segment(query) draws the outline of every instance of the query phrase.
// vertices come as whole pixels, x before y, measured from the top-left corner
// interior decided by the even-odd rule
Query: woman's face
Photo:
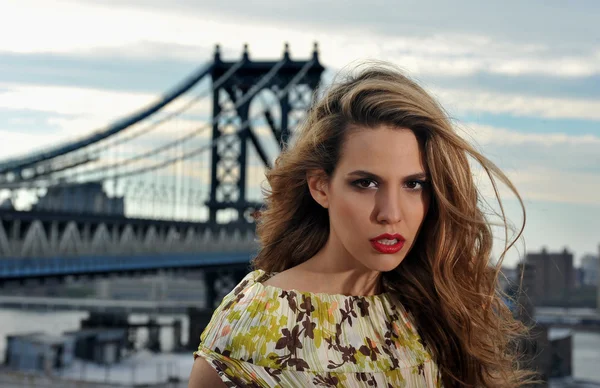
[[[310,189],[316,200],[328,209],[330,221],[330,245],[340,252],[343,257],[349,257],[367,269],[381,272],[390,271],[400,264],[413,245],[428,209],[430,195],[426,168],[420,145],[412,130],[382,126],[375,129],[358,128],[351,131],[343,144],[340,159],[333,174],[319,192]]]

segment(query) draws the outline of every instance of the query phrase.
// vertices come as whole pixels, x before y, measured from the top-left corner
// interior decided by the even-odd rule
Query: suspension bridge
[[[261,185],[265,169],[270,167],[281,150],[293,140],[294,129],[304,117],[319,84],[324,67],[320,64],[316,43],[311,57],[301,60],[292,59],[287,44],[279,61],[259,61],[251,59],[246,45],[240,60],[224,61],[218,45],[212,59],[152,104],[104,128],[39,151],[0,162],[0,282],[75,276],[91,276],[116,273],[133,274],[172,269],[200,268],[217,274],[225,270],[243,274],[257,248],[252,214],[261,208]],[[210,283],[218,276],[206,276]]]

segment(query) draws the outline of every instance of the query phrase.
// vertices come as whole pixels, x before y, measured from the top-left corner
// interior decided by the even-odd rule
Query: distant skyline
[[[79,0],[75,1],[9,0],[0,5],[0,135],[0,159],[40,148],[93,131],[148,104],[213,56],[214,45],[220,42],[225,58],[239,58],[244,42],[249,44],[251,58],[279,58],[285,42],[289,42],[292,57],[305,58],[311,54],[313,42],[319,42],[321,62],[328,68],[328,79],[338,70],[367,59],[387,60],[401,67],[440,100],[464,135],[475,142],[479,149],[506,172],[522,194],[528,212],[524,243],[507,257],[506,265],[515,265],[519,255],[529,251],[570,249],[577,264],[586,253],[597,255],[600,242],[600,84],[600,2],[591,0],[566,3],[559,0],[483,2],[473,0],[453,1],[405,1],[377,0],[373,2],[334,1],[280,2],[272,0],[254,3],[235,0],[231,2],[178,0],[167,2],[155,0]],[[519,223],[517,201],[507,195],[506,208],[514,223]]]

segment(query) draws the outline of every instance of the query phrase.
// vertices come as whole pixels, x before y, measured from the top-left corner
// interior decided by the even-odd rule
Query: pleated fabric
[[[352,296],[303,292],[262,285],[272,275],[259,269],[250,273],[223,299],[201,336],[199,347],[193,357],[204,357],[229,387],[407,387],[442,387],[441,378],[437,367],[413,325],[411,317],[393,295],[388,293],[372,296]]]

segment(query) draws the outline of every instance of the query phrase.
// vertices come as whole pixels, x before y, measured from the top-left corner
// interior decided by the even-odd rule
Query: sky
[[[598,254],[600,242],[600,38],[600,1],[516,0],[485,2],[475,0],[429,1],[406,0],[342,1],[270,1],[118,0],[79,0],[75,1],[5,0],[0,5],[0,159],[42,148],[91,132],[150,103],[194,70],[211,60],[215,44],[221,44],[224,58],[238,59],[244,42],[249,45],[251,58],[279,59],[285,42],[289,42],[292,58],[308,58],[315,41],[319,43],[320,59],[330,75],[366,60],[375,59],[395,63],[439,99],[457,125],[457,129],[506,172],[524,199],[527,215],[526,229],[517,249],[507,255],[506,264],[513,265],[525,253],[546,247],[552,251],[568,249],[578,262],[584,254]],[[507,213],[516,225],[522,221],[517,200],[503,189]]]

